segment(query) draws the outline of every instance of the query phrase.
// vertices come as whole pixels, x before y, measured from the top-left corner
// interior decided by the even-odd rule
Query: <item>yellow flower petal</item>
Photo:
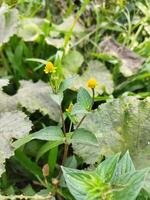
[[[97,86],[97,82],[96,79],[92,78],[87,81],[87,86],[92,89],[93,89]]]
[[[48,62],[45,67],[44,71],[46,74],[51,73],[55,73],[56,71],[56,66],[55,68],[52,62]]]

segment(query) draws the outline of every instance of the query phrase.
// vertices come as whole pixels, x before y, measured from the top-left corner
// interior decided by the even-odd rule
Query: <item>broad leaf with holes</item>
[[[15,98],[16,97],[19,104],[24,107],[27,108],[28,111],[33,112],[37,110],[39,110],[45,114],[49,114],[50,118],[56,121],[60,120],[59,119],[59,115],[60,113],[58,104],[51,98],[51,95],[52,91],[48,84],[45,83],[41,81],[34,83],[30,81],[20,81],[21,85],[19,89],[17,94],[13,97]]]
[[[3,164],[6,158],[8,158],[14,154],[13,149],[11,145],[13,139],[17,139],[22,137],[28,134],[31,129],[32,125],[31,121],[30,121],[24,113],[20,111],[14,111],[10,112],[5,112],[0,114],[0,138],[1,142],[0,149],[1,160],[0,165],[0,176],[4,170]]]
[[[101,105],[98,109],[87,115],[87,116],[81,125],[81,127],[93,132],[96,136],[99,142],[99,148],[90,147],[86,146],[81,146],[81,144],[74,146],[74,151],[82,157],[86,156],[86,163],[93,163],[99,159],[100,153],[107,156],[115,153],[116,152],[124,152],[129,149],[134,162],[138,168],[148,167],[150,166],[150,162],[148,158],[150,157],[150,147],[149,143],[150,139],[150,125],[149,121],[150,113],[150,97],[144,100],[140,100],[135,97],[121,97],[120,99],[116,99],[109,101],[106,103]]]

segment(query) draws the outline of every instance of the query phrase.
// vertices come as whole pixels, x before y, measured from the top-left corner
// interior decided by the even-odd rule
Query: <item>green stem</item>
[[[77,125],[75,130],[77,130],[80,126],[84,120],[86,116],[86,114],[85,114]]]
[[[85,0],[77,14],[74,20],[70,29],[67,33],[64,40],[64,49],[63,56],[64,58],[66,48],[68,44],[74,29],[79,18],[84,11],[89,2],[89,0]]]

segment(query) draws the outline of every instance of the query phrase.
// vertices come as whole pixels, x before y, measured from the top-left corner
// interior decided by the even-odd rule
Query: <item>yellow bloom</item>
[[[46,66],[45,67],[44,71],[46,74],[51,73],[55,73],[56,71],[56,66],[55,68],[52,62],[47,62]]]
[[[87,82],[87,86],[92,89],[94,89],[97,85],[97,81],[93,78],[89,79]]]
[[[71,102],[66,110],[67,112],[71,113],[71,112],[73,108],[73,103]]]

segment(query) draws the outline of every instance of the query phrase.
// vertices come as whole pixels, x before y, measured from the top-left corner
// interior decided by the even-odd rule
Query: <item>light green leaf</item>
[[[100,199],[102,198],[104,193],[108,191],[110,189],[108,185],[106,183],[102,182],[100,178],[96,173],[92,172],[81,171],[79,170],[68,168],[63,167],[63,173],[68,187],[71,193],[75,198],[77,200],[91,200]],[[109,199],[110,194],[108,192],[108,194],[104,196]]]
[[[116,178],[114,182],[112,182],[112,184],[116,185],[116,189],[118,184],[118,192],[117,189],[113,193],[112,200],[122,200],[120,199],[127,200],[135,200],[143,186],[144,186],[144,181],[147,174],[148,170],[139,170],[141,171],[136,171],[131,173],[127,173],[123,175]]]
[[[15,149],[16,149],[30,141],[34,139],[49,141],[64,141],[64,138],[61,128],[57,126],[51,126],[47,127],[44,127],[46,128],[42,129],[39,131],[29,135],[21,139],[16,141],[12,144]]]
[[[106,103],[101,105],[98,109],[91,113],[87,115],[87,116],[81,125],[81,128],[84,128],[94,133],[98,140],[99,144],[99,148],[91,148],[87,146],[86,147],[87,152],[83,152],[80,144],[80,156],[87,154],[90,152],[89,158],[86,162],[93,163],[98,160],[100,154],[108,156],[113,154],[116,152],[125,152],[129,149],[132,158],[135,164],[139,168],[148,167],[150,164],[148,157],[150,156],[150,147],[149,143],[150,139],[150,126],[149,122],[150,108],[150,98],[143,100],[139,100],[135,97],[122,97],[118,99],[111,100]],[[92,160],[90,157],[92,152],[93,156]],[[79,151],[76,146],[75,151]]]
[[[78,72],[79,68],[79,66],[80,68],[84,60],[83,55],[79,52],[75,50],[71,50],[73,51],[69,51],[67,55],[65,55],[65,57],[63,59],[63,67],[64,73],[66,77],[69,75],[73,75]]]
[[[70,29],[75,19],[74,15],[70,15],[69,17],[64,19],[63,23],[62,23],[59,25],[53,25],[57,31],[64,32],[68,32]],[[78,33],[85,31],[84,30],[82,25],[78,22],[76,22],[76,24],[73,30],[73,32]]]
[[[0,176],[4,170],[3,164],[6,158],[8,158],[14,154],[14,150],[11,145],[12,142],[14,138],[17,139],[18,139],[28,134],[31,129],[32,125],[31,120],[30,122],[28,118],[23,112],[19,111],[14,111],[10,112],[6,112],[0,113],[0,138],[1,142],[0,149],[1,160],[0,167]]]
[[[85,144],[97,146],[98,144],[98,143],[97,139],[93,133],[85,129],[81,128],[78,129],[74,131],[72,136],[71,141],[73,144],[73,145],[78,144]]]
[[[18,24],[19,17],[18,10],[15,8],[9,9],[8,6],[9,5],[3,4],[2,5],[0,8],[0,45],[2,45],[4,43],[8,42],[11,36],[12,36],[16,33]]]
[[[127,151],[124,155],[119,162],[117,166],[116,172],[115,172],[117,176],[124,175],[122,174],[133,172],[135,171],[135,168],[129,153],[129,151]]]
[[[52,120],[59,121],[60,113],[59,107],[58,105],[51,97],[52,90],[49,85],[41,81],[39,81],[36,83],[34,83],[30,81],[20,81],[21,85],[17,93],[14,97],[15,98],[17,98],[18,104],[19,104],[23,107],[27,108],[28,111],[33,112],[37,110],[39,110],[45,114],[48,114]]]
[[[78,91],[77,98],[77,103],[82,107],[87,110],[89,110],[91,108],[92,104],[93,100],[92,102],[92,97],[90,95],[87,90],[81,87]]]
[[[108,159],[107,159],[100,164],[96,171],[82,171],[75,169],[66,168],[62,167],[63,173],[68,187],[71,193],[75,198],[77,200],[94,200],[98,199],[117,200],[135,200],[138,195],[144,184],[145,178],[149,170],[148,169],[137,171],[128,172],[123,174],[124,175],[118,174],[114,174],[119,158],[119,154],[116,154],[116,155]],[[116,178],[112,180],[113,174]]]
[[[104,182],[110,182],[113,176],[118,162],[120,155],[121,154],[117,154],[109,158],[104,161],[97,167],[96,171]]]
[[[63,81],[62,82],[60,85],[59,91],[62,92],[69,88],[71,88],[74,81],[76,80],[77,76],[73,76],[71,77],[70,77],[66,79]]]
[[[19,37],[20,37],[25,41],[36,41],[42,33],[43,34],[45,33],[42,31],[42,27],[46,24],[49,24],[48,20],[43,19],[41,18],[35,17],[33,18],[24,18],[21,20],[20,21],[20,25],[18,31],[18,33],[17,33]]]
[[[50,37],[46,37],[45,40],[48,45],[51,45],[58,49],[63,47],[64,43],[64,39],[62,38],[53,38],[49,36]]]
[[[40,64],[46,65],[47,63],[47,61],[42,59],[34,58],[27,58],[24,60],[28,61],[42,63]]]

